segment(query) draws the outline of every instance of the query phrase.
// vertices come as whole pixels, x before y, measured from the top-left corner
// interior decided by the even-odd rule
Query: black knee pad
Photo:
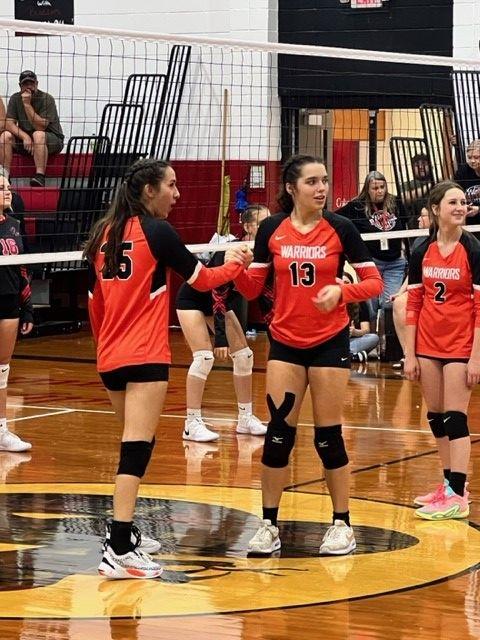
[[[427,414],[427,419],[429,423],[430,428],[435,438],[441,438],[446,436],[444,421],[444,413],[428,412]]]
[[[347,465],[349,461],[342,434],[342,429],[341,425],[336,425],[325,427],[314,427],[314,446],[326,470],[333,470]]]
[[[145,473],[147,467],[151,456],[153,447],[152,442],[140,441],[128,441],[121,443],[120,459],[117,474],[136,476],[141,479]]]
[[[287,466],[290,454],[294,446],[296,434],[296,428],[288,425],[285,419],[292,409],[295,402],[295,396],[292,392],[287,392],[281,405],[277,408],[269,394],[267,394],[267,403],[271,417],[267,427],[262,458],[262,462],[265,466],[273,468],[283,468]]]
[[[467,416],[465,413],[457,411],[448,411],[444,413],[444,426],[446,434],[450,441],[453,440],[470,436],[469,435],[469,430],[467,420]]]

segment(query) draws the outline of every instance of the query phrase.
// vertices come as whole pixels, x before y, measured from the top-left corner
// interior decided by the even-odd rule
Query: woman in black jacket
[[[377,233],[383,231],[398,231],[406,228],[400,216],[396,197],[389,193],[386,180],[383,174],[377,171],[371,171],[367,175],[362,189],[358,196],[336,211],[336,213],[350,219],[361,233]],[[384,282],[384,289],[380,298],[371,299],[371,320],[375,321],[379,308],[383,309],[392,307],[391,296],[397,293],[401,286],[405,275],[406,261],[402,251],[402,239],[397,239],[368,241],[367,246]]]

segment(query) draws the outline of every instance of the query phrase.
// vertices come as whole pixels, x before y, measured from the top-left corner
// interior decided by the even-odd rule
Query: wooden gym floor
[[[17,347],[10,378],[8,408],[9,426],[34,444],[29,454],[0,453],[0,639],[5,640],[79,640],[236,639],[303,640],[307,638],[349,639],[480,638],[480,390],[474,392],[470,415],[473,446],[470,483],[472,500],[470,521],[424,522],[413,517],[412,498],[439,482],[440,470],[418,389],[386,365],[373,362],[352,372],[344,415],[345,435],[352,463],[351,512],[359,546],[349,557],[318,558],[317,549],[332,514],[319,461],[313,450],[310,403],[305,401],[288,488],[281,505],[282,554],[271,558],[245,558],[245,547],[260,514],[260,438],[235,434],[236,405],[228,363],[219,363],[208,380],[203,412],[222,436],[218,443],[184,443],[181,438],[185,401],[184,382],[190,358],[179,331],[171,332],[174,357],[167,403],[158,431],[157,446],[142,488],[137,521],[143,531],[161,539],[164,570],[162,581],[108,581],[96,576],[105,515],[110,509],[120,433],[95,370],[93,347],[88,333],[24,340]],[[265,336],[251,342],[255,352],[255,411],[262,420],[268,418],[264,402]]]

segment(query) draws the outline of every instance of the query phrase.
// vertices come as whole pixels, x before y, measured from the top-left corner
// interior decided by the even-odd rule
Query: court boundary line
[[[55,412],[50,415],[57,415],[63,413],[89,413],[109,415],[114,415],[114,411],[109,410],[78,408],[58,407],[54,407],[46,405],[11,404],[7,402],[7,408],[46,409],[50,409]],[[363,430],[389,432],[400,433],[416,433],[420,434],[431,435],[431,431],[427,429],[409,429],[382,427],[355,425],[342,425],[342,428],[353,430]],[[207,416],[203,416],[206,422],[238,422],[237,418],[224,417],[220,418]],[[161,414],[160,418],[185,419],[186,415],[174,414]],[[27,416],[9,420],[23,420],[35,417],[44,417],[48,414],[40,414],[37,416]],[[297,426],[304,427],[313,427],[314,424],[299,422]],[[470,436],[480,438],[480,433],[471,433]]]
[[[72,409],[64,409],[62,410],[58,410],[43,414],[39,414],[35,415],[18,417],[19,418],[13,418],[7,419],[7,424],[16,422],[35,419],[67,414],[76,412]]]

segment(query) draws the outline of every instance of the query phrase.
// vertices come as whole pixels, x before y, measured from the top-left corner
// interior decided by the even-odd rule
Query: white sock
[[[253,410],[252,407],[252,402],[248,403],[238,403],[238,413],[239,417],[241,417],[247,415],[251,415]]]
[[[187,408],[186,414],[187,416],[187,421],[192,421],[196,418],[200,418],[201,420],[201,409],[193,409]]]
[[[2,433],[6,431],[7,429],[7,421],[6,417],[2,417],[4,418],[0,418],[0,433]]]

